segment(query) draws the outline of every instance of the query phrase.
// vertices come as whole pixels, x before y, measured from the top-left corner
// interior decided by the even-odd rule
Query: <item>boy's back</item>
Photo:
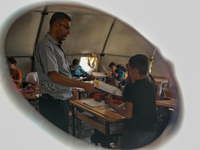
[[[123,98],[124,102],[129,102],[133,103],[133,117],[130,119],[126,119],[125,124],[125,130],[138,131],[153,131],[156,119],[156,101],[155,103],[156,97],[156,86],[145,79],[140,79],[142,80],[137,80],[135,83],[127,85],[124,90]]]

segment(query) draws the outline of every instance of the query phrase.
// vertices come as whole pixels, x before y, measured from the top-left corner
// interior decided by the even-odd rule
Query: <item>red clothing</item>
[[[113,96],[115,95],[112,96],[114,104],[119,105],[123,103],[124,103],[123,100],[123,98],[118,96]],[[105,100],[105,93],[96,93],[94,96],[94,100],[96,100],[98,98],[102,99],[100,100]]]
[[[18,69],[14,69],[13,72],[13,77],[12,75],[13,79],[17,80],[21,78],[22,78],[22,74],[21,73]],[[17,88],[20,88],[20,84],[18,83],[16,83]]]

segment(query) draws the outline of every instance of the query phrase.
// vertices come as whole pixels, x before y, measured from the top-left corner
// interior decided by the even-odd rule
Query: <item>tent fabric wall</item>
[[[16,56],[32,56],[33,54],[34,43],[36,38],[38,28],[41,14],[34,12],[29,12],[21,17],[15,21],[13,25],[11,26],[6,38],[6,44],[5,42],[6,49],[6,53],[5,51],[6,56],[11,56],[9,55]]]
[[[106,73],[109,69],[108,64],[113,61],[118,64],[126,65],[130,57],[136,54],[144,54],[150,59],[155,49],[155,46],[136,30],[132,27],[120,20],[113,16],[111,16],[102,12],[81,6],[75,5],[51,5],[47,6],[47,13],[44,17],[44,20],[41,27],[41,31],[39,36],[39,40],[48,32],[49,28],[49,21],[53,13],[57,11],[61,11],[66,13],[72,17],[72,22],[71,33],[63,43],[62,46],[65,51],[68,60],[70,64],[74,58],[78,58],[78,59],[82,56],[89,56],[95,53],[100,61],[100,56],[103,51],[104,56],[101,59],[99,66],[98,71]],[[19,62],[17,66],[22,72],[23,78],[31,71],[36,71],[30,69],[28,65],[32,63],[32,59],[29,59],[33,56],[34,46],[38,31],[42,13],[45,7],[46,6],[40,6],[42,7],[35,8],[26,13],[16,20],[12,25],[7,35],[6,40],[5,46],[6,52],[5,51],[6,56],[13,56],[18,58],[17,61]],[[168,77],[167,65],[165,61],[159,53],[158,48],[157,51],[152,70],[152,74]],[[113,23],[113,27],[111,27]]]

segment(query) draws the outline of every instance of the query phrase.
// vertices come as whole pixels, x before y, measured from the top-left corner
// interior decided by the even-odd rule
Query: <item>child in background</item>
[[[128,71],[125,69],[127,68],[125,68],[121,65],[118,64],[117,66],[114,62],[111,62],[109,65],[109,66],[112,71],[112,77],[119,81],[121,80],[119,79],[124,77],[124,72]]]
[[[35,90],[40,90],[40,86],[39,82],[38,73],[36,72],[32,72],[30,73],[26,76],[26,80],[29,84],[25,87],[28,91],[30,89]]]
[[[74,59],[72,63],[73,64],[69,66],[70,70],[71,73],[73,77],[79,77],[84,74],[85,76],[89,75],[86,71],[85,72],[79,64],[79,60],[78,59]]]
[[[121,88],[124,89],[124,88],[127,84],[131,83],[131,79],[128,71],[129,69],[129,63],[126,64],[126,70],[127,68],[128,75],[126,79],[121,81],[122,82],[118,81]]]
[[[18,89],[19,89],[22,82],[22,75],[20,70],[16,68],[17,61],[16,60],[14,57],[9,57],[8,59],[7,57],[7,62],[10,69],[10,73],[12,78]]]
[[[72,63],[73,64],[69,66],[70,70],[71,73],[73,77],[86,77],[88,78],[83,81],[87,81],[94,80],[95,79],[93,75],[90,75],[85,71],[83,69],[79,64],[80,63],[78,59],[74,59]]]

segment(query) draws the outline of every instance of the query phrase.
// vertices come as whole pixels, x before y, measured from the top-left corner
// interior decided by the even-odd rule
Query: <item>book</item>
[[[103,82],[102,81],[94,80],[94,88],[95,88],[103,92],[117,96],[118,96],[122,97],[123,91],[116,87]]]

